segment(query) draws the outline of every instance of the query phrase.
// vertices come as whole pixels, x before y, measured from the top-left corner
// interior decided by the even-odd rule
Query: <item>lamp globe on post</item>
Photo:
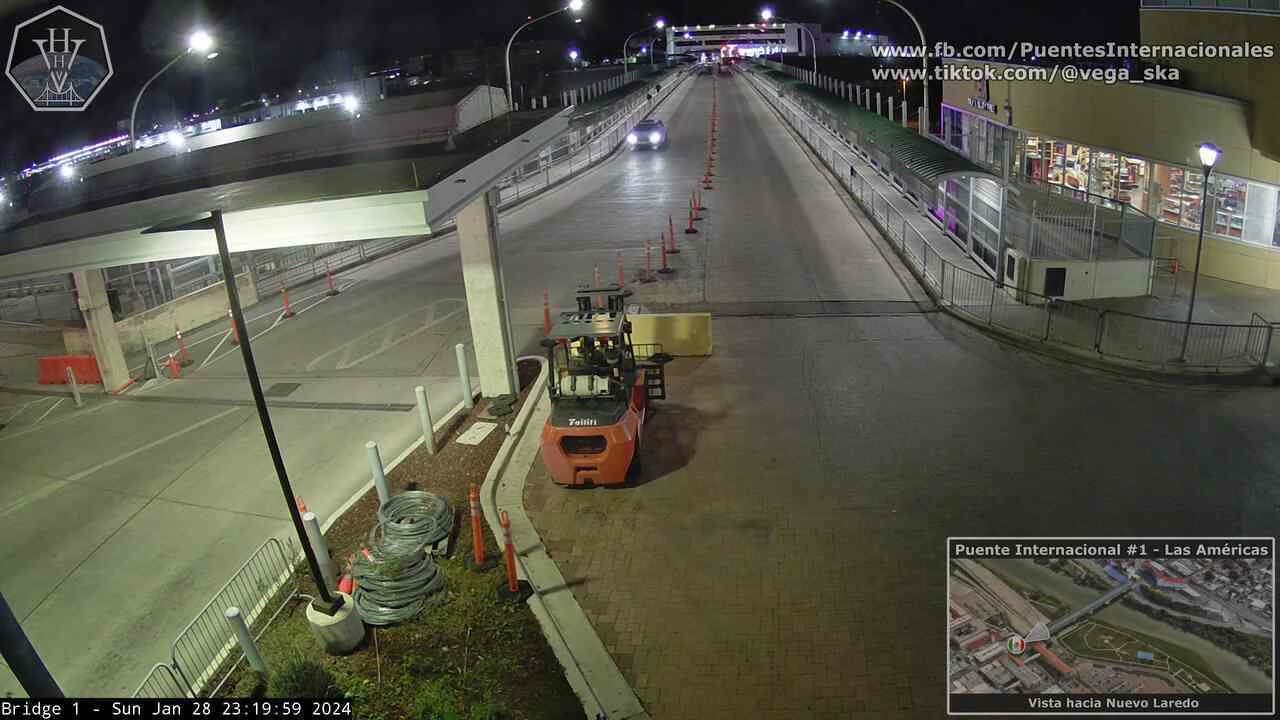
[[[1187,350],[1197,295],[1200,265],[1206,221],[1208,217],[1207,197],[1210,176],[1222,154],[1221,149],[1212,143],[1204,143],[1199,146],[1198,153],[1203,172],[1202,191],[1200,206],[1200,225],[1197,242],[1193,278],[1183,339],[1178,361],[1187,363]]]
[[[585,6],[584,0],[570,0],[567,4],[540,16],[530,18],[513,32],[508,41],[505,54],[506,91],[509,110],[514,110],[510,56],[512,46],[517,35],[526,28],[542,20],[564,12],[581,13]]]
[[[170,68],[188,55],[197,54],[208,59],[216,58],[219,53],[213,52],[214,44],[214,38],[206,31],[198,28],[188,36],[186,48],[146,81],[135,98],[130,115],[129,136],[129,145],[130,151],[137,149],[135,128],[137,109],[144,94],[152,83]]]

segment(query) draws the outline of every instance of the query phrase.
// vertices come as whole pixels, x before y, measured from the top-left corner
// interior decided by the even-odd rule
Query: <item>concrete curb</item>
[[[534,418],[543,423],[550,412],[550,399],[547,393],[548,367],[545,357],[527,356],[518,359],[540,361],[541,370],[486,477],[480,493],[486,521],[500,547],[503,543],[499,517],[501,511],[508,512],[517,558],[518,574],[532,585],[534,592],[528,602],[565,673],[569,684],[582,703],[586,717],[616,720],[648,720],[648,715],[584,613],[524,510],[523,497],[526,477],[538,454],[540,437],[535,432],[525,432]]]

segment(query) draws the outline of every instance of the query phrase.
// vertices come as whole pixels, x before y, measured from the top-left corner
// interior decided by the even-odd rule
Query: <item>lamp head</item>
[[[572,61],[576,61],[578,59],[579,55],[578,51],[575,49],[569,51],[569,56]]]
[[[575,13],[581,12],[584,7],[584,0],[570,0],[567,6],[567,9]]]
[[[1221,155],[1221,149],[1211,143],[1203,143],[1198,150],[1200,159],[1202,166],[1206,171],[1211,170],[1215,166]]]
[[[767,6],[760,11],[760,18],[766,22],[768,22],[773,19],[774,13],[772,9]]]
[[[188,39],[188,51],[197,53],[206,54],[210,52],[213,46],[213,39],[209,33],[203,30],[197,30],[190,35]]]
[[[666,24],[664,19],[659,18],[655,23],[655,27],[659,30],[665,29]]]

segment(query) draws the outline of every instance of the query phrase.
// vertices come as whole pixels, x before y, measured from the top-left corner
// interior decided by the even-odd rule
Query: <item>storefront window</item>
[[[1042,150],[1043,143],[1038,136],[1027,136],[1024,142],[1024,174],[1031,179],[1042,181],[1047,180],[1047,159]]]
[[[1227,237],[1241,239],[1245,236],[1246,182],[1226,176],[1214,175],[1211,180],[1209,193],[1215,199],[1211,206],[1213,213],[1212,221],[1209,226],[1215,234]]]
[[[1067,143],[1065,146],[1063,156],[1063,184],[1070,188],[1088,192],[1089,186],[1090,150],[1085,146]]]
[[[1267,246],[1275,246],[1280,238],[1276,237],[1277,223],[1277,207],[1278,191],[1273,187],[1250,182],[1247,185],[1247,202],[1245,203],[1243,240],[1250,243]]]
[[[1182,227],[1195,230],[1200,228],[1202,193],[1204,189],[1203,184],[1204,178],[1202,172],[1184,171],[1185,183],[1183,198],[1182,217],[1180,223]]]
[[[1118,191],[1119,165],[1119,159],[1116,154],[1103,151],[1095,151],[1092,156],[1092,170],[1089,190],[1092,194],[1097,195],[1110,199],[1116,199]]]
[[[1158,219],[1169,224],[1198,229],[1199,209],[1199,182],[1194,182],[1194,191],[1183,185],[1187,173],[1181,168],[1154,162],[1151,189],[1151,213]]]
[[[1148,208],[1148,162],[1142,159],[1127,157],[1122,157],[1120,161],[1118,181],[1118,200],[1126,203],[1143,212],[1150,212]]]
[[[1058,142],[1052,142],[1050,145],[1050,161],[1048,169],[1048,181],[1055,184],[1063,184],[1063,170],[1065,162],[1066,147],[1066,143]]]

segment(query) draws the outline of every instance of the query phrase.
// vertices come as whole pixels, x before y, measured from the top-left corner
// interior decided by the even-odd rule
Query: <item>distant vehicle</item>
[[[626,138],[627,144],[634,149],[646,148],[653,149],[665,148],[667,141],[667,132],[663,122],[655,119],[644,119],[639,122]]]

